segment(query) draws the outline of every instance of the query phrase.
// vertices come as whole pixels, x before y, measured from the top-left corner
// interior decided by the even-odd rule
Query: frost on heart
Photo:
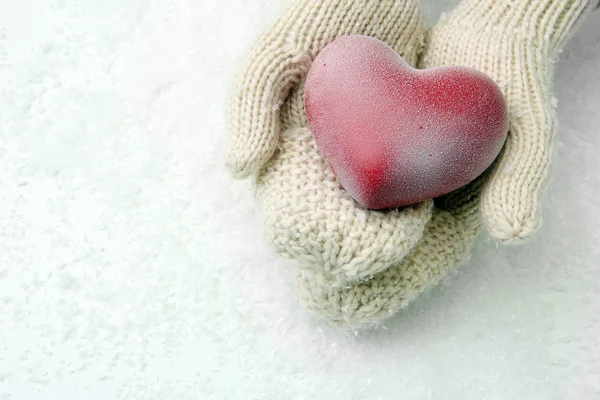
[[[326,46],[317,56],[309,72],[305,85],[305,102],[308,121],[320,152],[331,167],[341,185],[363,206],[374,209],[396,208],[433,198],[452,191],[470,182],[485,171],[498,155],[505,141],[508,129],[506,102],[500,89],[491,78],[480,72],[466,67],[444,67],[425,70],[417,70],[404,61],[392,48],[378,39],[359,35],[343,36]]]

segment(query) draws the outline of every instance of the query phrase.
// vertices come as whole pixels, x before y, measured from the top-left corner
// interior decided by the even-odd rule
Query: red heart
[[[500,89],[487,75],[470,68],[453,66],[419,70],[410,66],[388,45],[375,38],[357,35],[340,37],[325,47],[317,56],[309,72],[305,85],[305,102],[307,118],[320,152],[334,172],[339,182],[354,199],[367,208],[380,209],[400,207],[433,198],[452,191],[472,181],[489,167],[501,150],[508,132],[507,106]]]

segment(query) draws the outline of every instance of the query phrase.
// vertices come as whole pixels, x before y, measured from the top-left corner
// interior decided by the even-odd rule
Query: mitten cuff
[[[313,56],[330,42],[343,35],[357,33],[375,37],[386,42],[401,54],[416,54],[421,37],[421,16],[417,0],[316,0],[304,0],[298,2],[296,6],[290,10],[290,14],[284,20],[289,21],[288,25],[282,27],[281,33],[285,39],[293,48],[308,52]],[[406,34],[407,29],[413,30],[413,34]]]
[[[453,23],[474,30],[482,32],[499,32],[503,34],[512,34],[533,40],[540,46],[547,45],[552,52],[562,46],[565,40],[578,22],[582,20],[582,16],[597,4],[597,0],[464,0],[452,14]]]

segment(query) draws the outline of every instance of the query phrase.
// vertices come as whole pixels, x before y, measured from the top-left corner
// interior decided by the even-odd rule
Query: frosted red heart
[[[492,79],[480,72],[466,67],[451,66],[420,70],[413,68],[387,44],[375,38],[357,35],[340,37],[325,47],[314,60],[305,84],[305,103],[308,122],[320,152],[335,174],[339,182],[354,199],[367,208],[376,209],[394,208],[416,203],[448,193],[472,181],[490,166],[501,150],[508,131],[507,108],[502,92]]]

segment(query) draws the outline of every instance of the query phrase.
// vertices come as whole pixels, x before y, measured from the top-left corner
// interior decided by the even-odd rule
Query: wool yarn
[[[465,0],[447,17],[442,19],[429,33],[420,67],[428,68],[446,65],[462,65],[477,69],[491,76],[504,92],[509,110],[509,135],[495,168],[483,190],[481,209],[484,223],[491,235],[500,240],[516,242],[529,238],[536,232],[541,223],[540,200],[550,169],[553,145],[557,129],[557,119],[550,90],[555,59],[566,40],[583,17],[594,6],[595,0],[513,0],[509,1],[489,0]]]

